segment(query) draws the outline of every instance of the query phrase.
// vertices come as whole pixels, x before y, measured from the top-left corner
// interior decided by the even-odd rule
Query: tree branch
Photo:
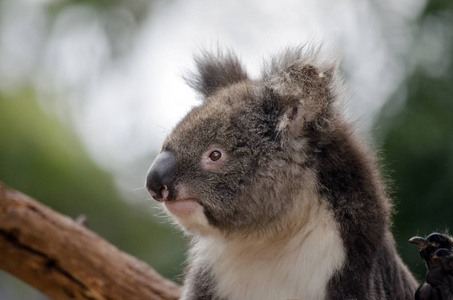
[[[162,277],[155,271],[143,262],[121,251],[83,226],[39,203],[27,196],[8,187],[0,182],[0,268],[28,283],[54,299],[128,300],[139,299],[178,299],[180,295],[180,288],[177,284]]]

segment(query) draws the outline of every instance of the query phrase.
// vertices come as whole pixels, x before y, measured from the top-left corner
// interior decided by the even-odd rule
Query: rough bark
[[[162,277],[146,264],[119,250],[97,235],[68,217],[62,215],[39,203],[27,196],[8,187],[0,182],[0,268],[31,285],[54,299],[90,299],[94,300],[147,299],[178,299],[180,294],[180,286]]]

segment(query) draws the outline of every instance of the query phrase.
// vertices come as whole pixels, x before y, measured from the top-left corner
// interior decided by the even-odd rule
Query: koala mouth
[[[174,215],[177,216],[188,216],[194,214],[200,206],[195,199],[189,198],[184,198],[182,199],[177,199],[170,201],[165,201],[164,204],[169,212]]]
[[[198,214],[204,210],[203,205],[199,201],[199,196],[190,189],[188,187],[186,184],[180,183],[174,189],[175,195],[169,199],[165,199],[163,203],[170,214],[171,214],[179,219],[191,219]]]

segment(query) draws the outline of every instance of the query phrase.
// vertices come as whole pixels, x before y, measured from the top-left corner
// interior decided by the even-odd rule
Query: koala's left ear
[[[326,120],[335,116],[332,110],[332,103],[343,93],[342,81],[338,73],[337,62],[330,63],[318,62],[316,57],[310,56],[306,57],[300,52],[286,54],[280,62],[273,61],[270,65],[270,71],[264,75],[264,81],[267,89],[271,92],[274,99],[282,109],[284,114],[278,126],[278,130],[283,130],[287,129],[292,133],[296,134],[308,124],[321,124],[320,120]]]
[[[185,81],[193,88],[205,97],[208,97],[212,95],[217,91],[222,88],[247,79],[248,77],[238,58],[231,51],[225,52],[218,50],[216,55],[215,55],[204,50],[199,56],[195,57],[195,61],[197,69],[197,72],[185,77]]]

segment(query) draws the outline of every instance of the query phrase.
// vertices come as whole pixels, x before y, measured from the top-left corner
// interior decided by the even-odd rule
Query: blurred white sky
[[[273,1],[267,0],[221,1],[193,0],[157,1],[152,5],[145,21],[138,26],[136,34],[131,34],[135,25],[132,16],[125,10],[112,10],[102,13],[82,4],[68,8],[58,15],[53,27],[49,30],[48,15],[43,6],[47,1],[2,0],[0,4],[0,88],[5,91],[14,90],[28,78],[39,89],[42,105],[65,118],[70,117],[90,154],[103,166],[119,174],[139,157],[151,157],[152,151],[158,151],[165,136],[190,108],[198,103],[195,95],[185,84],[180,76],[192,67],[192,56],[202,47],[225,46],[234,49],[242,59],[252,76],[258,76],[262,60],[277,52],[286,46],[317,42],[333,46],[342,58],[342,66],[349,88],[349,109],[352,120],[359,120],[364,132],[370,130],[372,118],[405,77],[407,70],[407,54],[412,46],[413,30],[412,23],[424,7],[425,0],[385,0],[377,1],[355,0],[339,0]],[[115,57],[110,46],[104,21],[113,19],[116,30],[122,31],[116,42],[122,50],[122,55]]]

